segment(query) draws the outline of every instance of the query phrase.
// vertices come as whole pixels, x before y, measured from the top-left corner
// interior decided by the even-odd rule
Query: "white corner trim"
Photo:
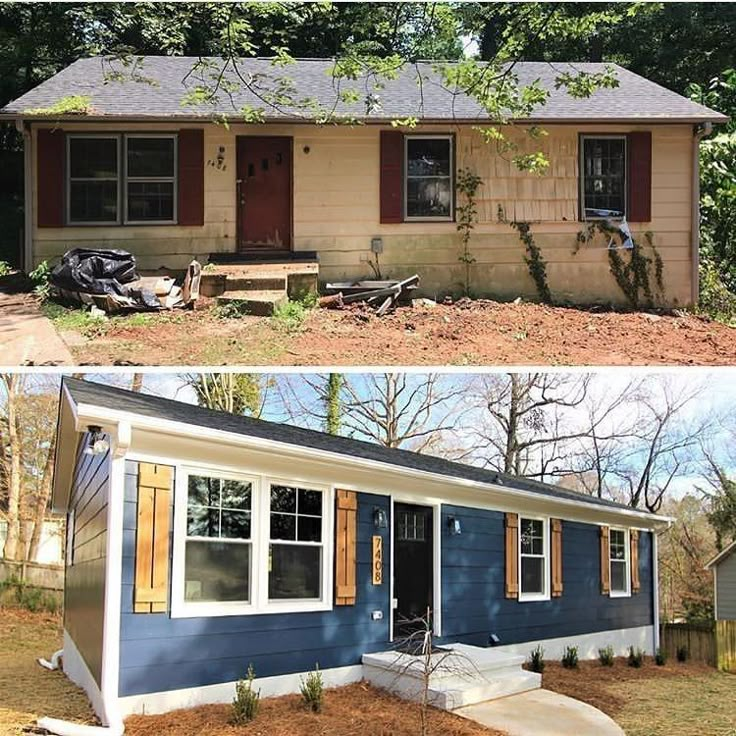
[[[718,595],[717,572],[717,567],[713,567],[713,577],[714,599],[714,618],[717,622],[719,620],[718,613]]]
[[[33,267],[33,239],[34,223],[33,190],[35,179],[33,175],[33,132],[29,125],[27,130],[23,130],[24,152],[24,241],[22,265],[27,274]]]
[[[182,708],[188,708],[206,704],[231,702],[235,693],[235,681],[219,684],[128,696],[119,699],[119,707],[123,717],[133,714],[156,714]],[[255,678],[254,689],[260,691],[261,697],[272,697],[299,692],[301,681],[308,673],[303,672],[292,674]],[[360,681],[363,675],[363,665],[351,665],[347,666],[320,670],[325,687],[337,687]]]
[[[103,720],[105,711],[102,693],[70,634],[64,628],[63,640],[62,670],[69,679],[85,691],[96,714]]]
[[[658,534],[652,534],[652,580],[653,612],[652,619],[654,638],[654,650],[656,651],[660,645],[660,627],[659,620],[660,616],[659,609],[659,577],[658,554]]]

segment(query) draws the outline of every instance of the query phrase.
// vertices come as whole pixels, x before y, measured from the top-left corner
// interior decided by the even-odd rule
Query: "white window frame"
[[[631,597],[631,560],[630,533],[629,529],[621,527],[609,527],[609,547],[608,551],[609,563],[609,578],[610,584],[609,596],[613,598],[626,597]],[[615,591],[613,588],[613,579],[612,572],[614,561],[611,555],[612,533],[615,531],[624,533],[624,547],[625,557],[624,555],[625,571],[624,578],[625,586],[625,590]],[[616,564],[621,564],[617,561]]]
[[[629,153],[628,140],[626,134],[584,134],[580,136],[579,153],[579,204],[581,211],[581,215],[580,219],[583,221],[598,221],[610,218],[586,216],[585,195],[585,141],[606,139],[623,140],[624,144],[624,158],[623,193],[624,205],[622,218],[614,218],[617,219],[625,219],[628,212],[628,189]]]
[[[199,464],[188,464],[176,466],[171,595],[171,618],[179,618],[302,612],[331,610],[333,605],[332,595],[333,579],[332,567],[334,552],[333,514],[334,490],[329,486],[293,478],[281,478],[250,471]],[[250,482],[252,486],[251,503],[251,548],[250,601],[199,602],[185,600],[185,548],[187,537],[188,482],[190,475],[199,475]],[[318,599],[268,600],[268,565],[270,538],[270,484],[305,488],[322,492],[322,545],[321,594]],[[293,542],[300,545],[316,545],[319,543]]]
[[[129,225],[152,226],[178,225],[178,133],[84,133],[67,133],[66,140],[66,170],[65,175],[66,197],[66,226],[96,227]],[[91,179],[71,177],[71,139],[101,139],[113,139],[117,141],[117,152],[118,170],[116,179],[117,187],[117,216],[116,220],[100,221],[76,221],[71,219],[71,181],[113,181],[112,178],[95,178]],[[128,177],[127,170],[128,166],[127,155],[128,149],[127,142],[129,138],[158,138],[173,139],[174,145],[173,177]],[[128,181],[137,182],[173,182],[173,220],[128,220]]]
[[[453,222],[455,218],[455,142],[453,134],[417,134],[417,135],[404,135],[403,178],[403,209],[404,221],[409,222]],[[408,170],[408,149],[410,140],[446,140],[449,144],[450,212],[449,216],[409,216],[408,211],[408,179],[425,178],[423,177],[409,177]],[[439,178],[437,177],[425,177],[428,178]]]
[[[517,564],[518,576],[518,589],[519,593],[518,598],[520,602],[543,601],[550,600],[550,526],[548,517],[525,514],[519,514],[517,536],[518,560]],[[538,555],[522,554],[522,532],[523,520],[541,521],[543,526],[543,555],[542,559],[543,581],[544,589],[542,593],[530,592],[532,593],[524,593],[522,586],[522,557],[540,558]]]

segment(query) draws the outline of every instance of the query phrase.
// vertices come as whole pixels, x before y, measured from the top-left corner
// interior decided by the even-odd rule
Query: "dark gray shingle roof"
[[[632,511],[629,506],[569,491],[559,487],[535,481],[407,450],[388,448],[374,443],[332,435],[309,429],[211,410],[187,403],[112,387],[92,382],[65,377],[63,382],[75,402],[198,426],[309,448],[449,477],[536,493],[542,496],[573,501],[587,505]]]
[[[287,119],[294,116],[306,116],[304,110],[276,110],[260,101],[257,95],[242,88],[230,95],[222,93],[216,105],[182,106],[182,98],[204,74],[199,71],[188,76],[197,61],[195,57],[145,56],[137,73],[147,81],[109,81],[110,72],[122,69],[119,62],[99,57],[81,59],[2,109],[0,115],[22,115],[28,110],[49,108],[63,98],[74,95],[90,96],[93,112],[90,117],[115,118],[183,118],[210,117],[214,114],[233,116],[246,105],[263,109],[267,119]],[[605,64],[587,63],[568,64],[540,62],[520,62],[513,67],[520,84],[527,85],[538,79],[550,93],[549,101],[535,113],[533,120],[543,122],[561,121],[726,122],[726,117],[614,64],[620,87],[597,91],[588,99],[575,99],[554,85],[557,76],[564,71],[596,72],[604,69]],[[340,90],[357,89],[361,94],[360,103],[337,103],[336,112],[376,121],[416,116],[428,120],[473,120],[481,117],[479,105],[467,96],[456,95],[442,84],[431,63],[405,65],[396,80],[386,81],[384,89],[374,89],[372,80],[340,81]],[[330,74],[334,61],[327,59],[302,59],[284,67],[274,66],[269,59],[243,59],[239,67],[244,78],[252,77],[261,89],[273,90],[277,79],[287,77],[293,82],[294,97],[315,98],[322,106],[331,108],[337,101],[336,85]],[[366,112],[365,96],[368,91],[377,95],[380,103],[371,113]]]

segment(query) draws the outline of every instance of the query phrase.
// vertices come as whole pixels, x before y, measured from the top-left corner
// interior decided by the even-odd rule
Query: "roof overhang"
[[[500,484],[485,483],[406,467],[350,455],[237,433],[224,430],[107,408],[96,404],[76,403],[64,386],[60,411],[59,442],[57,446],[57,457],[59,476],[54,478],[53,509],[65,510],[69,500],[75,452],[70,452],[71,447],[75,450],[79,435],[91,425],[100,427],[111,436],[111,443],[118,456],[125,453],[130,442],[131,433],[137,429],[184,438],[206,441],[269,452],[277,451],[285,457],[293,457],[294,461],[309,459],[328,463],[331,467],[359,468],[373,471],[379,470],[387,476],[408,477],[441,484],[458,492],[481,493],[489,498],[518,499],[556,509],[562,515],[565,509],[585,512],[586,516],[605,524],[628,524],[661,532],[672,524],[671,518],[633,509],[590,503],[585,501],[545,495]],[[120,444],[121,437],[127,438]],[[67,454],[73,457],[61,457]]]
[[[704,569],[708,570],[719,564],[723,560],[731,554],[736,552],[736,538],[732,543],[727,546],[719,553],[706,564]]]

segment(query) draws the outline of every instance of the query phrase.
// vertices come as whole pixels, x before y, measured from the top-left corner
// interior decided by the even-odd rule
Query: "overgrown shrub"
[[[241,725],[255,719],[258,711],[260,699],[260,690],[256,691],[253,688],[253,682],[255,678],[255,672],[251,663],[247,669],[246,679],[239,680],[236,684],[236,693],[232,703],[232,712],[231,723],[235,725]]]
[[[697,312],[708,316],[716,320],[729,324],[736,325],[736,295],[728,289],[716,264],[704,252],[700,265],[700,291]]]
[[[676,652],[676,658],[678,662],[683,663],[687,661],[689,657],[689,649],[685,646],[678,646]]]
[[[0,277],[6,276],[12,273],[13,269],[10,264],[6,261],[0,261]]]
[[[28,275],[34,285],[34,293],[43,300],[48,299],[50,292],[50,278],[52,269],[47,261],[43,261],[34,269]]]
[[[564,651],[561,662],[563,666],[568,669],[574,669],[578,667],[578,647],[574,646],[567,646]]]
[[[665,666],[667,658],[665,652],[661,648],[657,648],[655,655],[655,662],[657,666]]]
[[[614,651],[613,646],[609,645],[604,648],[599,649],[598,652],[599,660],[602,666],[611,667],[614,665]]]
[[[289,333],[298,332],[301,328],[308,315],[309,311],[317,304],[317,296],[310,292],[299,300],[289,300],[277,306],[274,312],[272,319],[277,327]]]
[[[629,666],[635,668],[639,668],[642,666],[644,655],[644,651],[640,648],[636,648],[632,646],[629,647],[628,664]]]
[[[301,684],[300,691],[305,705],[313,712],[320,712],[322,708],[324,696],[324,688],[322,676],[317,663],[313,672],[308,673],[307,677],[301,680]]]
[[[10,575],[6,580],[0,582],[0,593],[7,591],[12,591],[13,603],[19,607],[34,613],[41,612],[56,613],[60,607],[58,600],[53,594],[41,588],[31,585],[14,575]]]
[[[531,651],[529,658],[529,668],[532,672],[541,673],[543,672],[545,667],[544,654],[543,646],[539,645]]]

